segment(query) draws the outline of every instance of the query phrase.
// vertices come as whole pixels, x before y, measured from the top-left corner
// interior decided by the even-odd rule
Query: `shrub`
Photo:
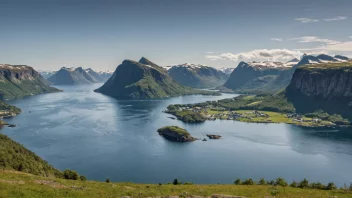
[[[290,185],[290,187],[292,187],[296,188],[297,186],[297,184],[294,180]]]
[[[234,182],[234,184],[239,185],[243,184],[242,183],[241,179],[237,178],[239,179],[236,179]]]
[[[271,185],[275,185],[275,181],[273,180],[269,180],[271,181],[267,181],[267,184]]]
[[[107,178],[105,182],[107,183],[110,183],[110,180],[108,179]]]
[[[248,179],[247,179],[241,184],[246,185],[254,185],[255,184],[253,180],[250,178]]]
[[[287,183],[283,178],[279,177],[278,177],[275,182],[275,185],[282,186],[284,187],[288,185]]]
[[[63,173],[65,179],[74,180],[78,180],[79,178],[79,176],[77,172],[70,170],[65,170]]]
[[[333,190],[337,189],[336,185],[332,182],[328,183],[328,185],[326,186],[326,190]]]
[[[193,185],[193,183],[191,182],[185,182],[184,185]]]
[[[266,180],[265,182],[264,178],[261,178],[258,183],[260,185],[266,185]]]
[[[80,180],[85,181],[88,179],[84,176],[80,176]]]
[[[310,186],[311,188],[316,189],[325,189],[326,187],[326,186],[319,182],[315,183],[311,183]]]
[[[303,188],[309,188],[309,183],[307,179],[306,178],[300,182],[298,186],[298,187]]]
[[[177,178],[173,180],[173,184],[176,185],[183,184],[179,181],[178,180]]]
[[[275,187],[272,187],[269,189],[271,196],[277,196],[279,194],[279,190]]]

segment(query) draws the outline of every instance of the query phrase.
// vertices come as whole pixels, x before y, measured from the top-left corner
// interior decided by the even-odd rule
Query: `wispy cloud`
[[[324,19],[323,20],[328,22],[333,21],[338,21],[347,19],[347,17],[345,16],[336,16],[336,17]]]
[[[303,17],[304,18],[296,18],[293,20],[300,21],[302,23],[315,23],[320,21],[317,19],[315,19]]]
[[[352,36],[350,36],[348,37],[352,39]]]
[[[205,52],[208,54],[214,54],[216,52]]]
[[[257,49],[252,51],[237,53],[238,54],[230,53],[224,53],[216,55],[208,55],[204,56],[208,59],[213,60],[222,60],[241,61],[262,60],[281,61],[285,61],[294,58],[302,56],[302,52],[293,50],[283,49]]]
[[[289,39],[292,40],[297,40],[298,42],[305,43],[322,43],[330,45],[338,44],[342,42],[334,40],[320,38],[315,36],[302,36],[304,37],[300,37]]]
[[[270,38],[270,40],[280,42],[284,41],[283,40],[282,38]]]

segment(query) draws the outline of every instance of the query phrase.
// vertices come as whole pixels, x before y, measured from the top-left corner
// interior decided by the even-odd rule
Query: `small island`
[[[184,142],[191,142],[197,140],[196,138],[192,137],[188,131],[184,129],[177,126],[166,126],[157,130],[157,131],[159,134],[160,135],[171,141]]]
[[[219,139],[223,136],[217,135],[207,134],[206,136],[210,139]]]

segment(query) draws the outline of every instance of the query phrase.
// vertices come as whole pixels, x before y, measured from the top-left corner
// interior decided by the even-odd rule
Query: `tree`
[[[306,178],[300,182],[298,186],[298,187],[303,188],[308,188],[309,187],[309,183],[307,179]]]
[[[284,187],[288,185],[287,183],[283,178],[279,177],[278,177],[275,182],[275,185],[282,186]]]
[[[243,184],[242,183],[241,179],[237,178],[239,179],[236,179],[234,182],[234,184],[239,185]]]
[[[241,184],[246,185],[254,185],[254,181],[250,178],[248,179],[247,179]]]
[[[79,176],[77,172],[75,171],[69,170],[65,170],[63,173],[65,179],[74,180],[78,180]]]
[[[23,171],[24,168],[22,163],[20,164],[19,165],[17,169],[19,171]]]
[[[180,184],[180,183],[176,177],[173,181],[173,184],[176,185]]]
[[[266,185],[266,180],[265,182],[264,178],[261,178],[258,183],[260,185]]]
[[[326,187],[327,190],[333,190],[337,189],[336,185],[332,182],[328,183],[328,185]]]
[[[315,183],[312,183],[310,184],[311,188],[316,189],[325,189],[326,187],[326,186],[319,182]]]
[[[296,188],[297,186],[297,184],[294,180],[290,185],[290,187],[292,187]]]
[[[108,179],[107,178],[105,182],[107,183],[110,183],[110,180]]]

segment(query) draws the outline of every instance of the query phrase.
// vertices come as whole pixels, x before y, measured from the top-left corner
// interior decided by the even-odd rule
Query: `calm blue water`
[[[126,181],[146,183],[168,182],[176,178],[197,183],[232,183],[236,178],[273,179],[280,176],[289,181],[307,178],[311,181],[320,181],[326,183],[332,181],[341,186],[352,181],[352,131],[304,129],[286,124],[251,124],[232,121],[210,121],[203,124],[186,124],[179,121],[170,119],[170,115],[161,112],[167,105],[177,103],[194,103],[231,97],[235,95],[225,94],[221,96],[192,96],[178,97],[162,100],[136,101],[121,101],[93,92],[100,84],[84,86],[76,86],[58,87],[65,92],[39,95],[8,102],[21,108],[24,113],[7,121],[18,126],[14,128],[5,128],[1,131],[33,151],[59,169],[73,169],[93,180],[104,180],[108,178],[113,181]],[[199,141],[188,143],[177,143],[168,141],[159,136],[156,130],[164,125],[177,125],[187,129],[194,137],[203,138],[208,133],[220,135],[224,138],[219,140]]]

